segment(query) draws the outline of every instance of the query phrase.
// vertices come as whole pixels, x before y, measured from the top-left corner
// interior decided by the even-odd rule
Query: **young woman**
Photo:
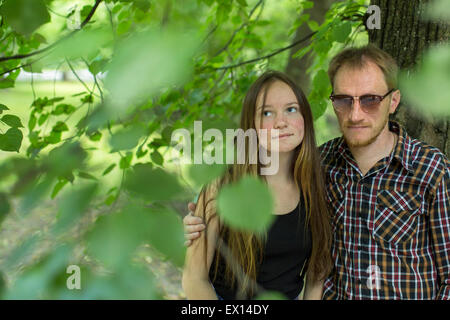
[[[272,175],[260,175],[261,163],[251,164],[247,155],[245,164],[233,164],[222,178],[201,190],[194,215],[202,218],[206,225],[205,231],[200,233],[200,239],[194,241],[187,251],[182,283],[188,299],[250,299],[265,290],[280,292],[290,299],[296,299],[303,288],[305,272],[307,276],[304,299],[321,299],[322,283],[331,270],[331,260],[330,251],[331,241],[330,218],[325,198],[325,188],[321,171],[319,154],[316,146],[311,109],[303,92],[292,80],[283,73],[271,71],[263,74],[252,85],[246,95],[242,110],[240,128],[244,130],[255,129],[259,135],[260,129],[267,129],[269,138],[271,129],[278,129],[278,151],[270,150],[270,138],[265,142],[258,138],[260,148],[264,146],[271,152],[278,152],[279,166],[278,172]],[[257,176],[266,182],[275,199],[274,222],[263,236],[233,229],[222,222],[215,208],[215,198],[223,185],[235,182],[247,175]],[[185,218],[185,225],[199,222]]]

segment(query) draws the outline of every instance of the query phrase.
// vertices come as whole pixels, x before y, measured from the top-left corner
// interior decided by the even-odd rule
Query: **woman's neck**
[[[294,151],[287,153],[281,152],[283,153],[278,153],[278,159],[279,163],[278,170],[275,174],[271,175],[266,175],[265,178],[269,184],[290,183],[294,182],[292,171],[292,163],[294,155]]]

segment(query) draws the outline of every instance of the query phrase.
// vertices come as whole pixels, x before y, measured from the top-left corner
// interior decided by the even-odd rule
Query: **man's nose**
[[[360,102],[358,98],[354,98],[352,106],[350,110],[349,119],[353,122],[358,122],[363,119],[364,115],[364,111],[361,108]]]

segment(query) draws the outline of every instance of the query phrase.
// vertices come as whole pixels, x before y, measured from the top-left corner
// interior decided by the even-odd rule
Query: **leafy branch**
[[[217,56],[221,53],[227,49],[234,39],[238,32],[248,25],[248,22],[244,22],[240,27],[235,30],[230,38],[224,46],[213,55],[213,57]],[[260,0],[249,13],[248,19],[249,21],[257,8],[263,4],[264,0]]]
[[[216,68],[210,67],[214,70],[220,70],[236,68],[241,66],[244,65],[256,62],[262,60],[268,59],[285,51],[290,49],[303,42],[309,39],[317,33],[317,31],[316,31],[309,34],[303,38],[299,40],[294,42],[288,46],[279,49],[267,55],[259,57],[245,61],[235,64]]]
[[[0,57],[0,62],[2,62],[12,60],[22,59],[37,55],[47,51],[51,49],[63,41],[71,37],[77,33],[79,31],[84,28],[84,26],[88,23],[89,23],[93,16],[99,5],[103,0],[96,0],[95,4],[94,5],[89,13],[83,22],[81,23],[79,28],[74,30],[70,33],[58,40],[52,44],[42,49],[26,54],[22,54],[5,57]],[[9,70],[1,74],[4,74],[12,71],[13,70]],[[25,66],[29,66],[32,62],[27,65],[23,65]]]

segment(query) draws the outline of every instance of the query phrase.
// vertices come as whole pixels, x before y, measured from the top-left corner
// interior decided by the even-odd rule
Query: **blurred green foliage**
[[[178,128],[186,128],[192,133],[193,120],[203,120],[203,129],[216,128],[224,132],[226,128],[236,128],[244,95],[254,79],[266,69],[283,69],[287,58],[287,49],[268,59],[257,59],[270,52],[289,45],[292,40],[289,35],[305,22],[316,32],[308,49],[314,51],[316,57],[310,71],[314,86],[310,96],[315,118],[319,119],[326,110],[330,86],[325,71],[329,50],[352,38],[349,33],[361,23],[344,21],[347,10],[364,12],[363,1],[344,1],[332,6],[325,22],[320,25],[301,12],[314,5],[311,1],[287,2],[202,0],[186,2],[136,0],[72,1],[50,0],[4,0],[0,5],[0,13],[4,22],[0,28],[1,48],[4,56],[0,60],[0,88],[13,90],[20,70],[37,73],[50,69],[59,69],[74,73],[83,91],[41,94],[39,83],[31,82],[33,97],[26,113],[7,103],[0,105],[0,125],[5,128],[0,137],[0,149],[6,152],[17,152],[19,157],[8,157],[1,163],[3,183],[0,193],[0,221],[4,221],[13,212],[24,219],[49,198],[57,201],[56,214],[48,230],[26,235],[22,242],[11,251],[0,265],[0,269],[11,271],[38,250],[43,239],[52,239],[50,249],[17,273],[17,277],[4,289],[3,298],[54,298],[59,299],[160,298],[150,272],[141,268],[135,259],[139,246],[146,243],[162,254],[177,267],[183,267],[185,251],[181,218],[171,207],[173,202],[191,200],[201,187],[222,174],[227,166],[202,164],[179,167],[176,158],[168,156],[172,147],[171,133]],[[257,180],[249,178],[222,190],[218,198],[220,212],[226,222],[236,227],[261,232],[271,221],[272,199],[266,186]],[[69,276],[65,269],[72,264],[81,267],[82,291],[68,290],[65,281]],[[84,249],[82,256],[89,257],[104,268],[103,273],[72,254],[78,244]],[[103,185],[110,175],[120,171],[121,180],[106,190]],[[92,157],[99,148],[107,155],[99,165],[93,166]],[[78,70],[89,70],[93,81],[81,81]],[[78,237],[69,236],[85,221],[89,222]],[[90,212],[100,207],[107,213],[92,216]],[[249,205],[259,198],[259,206]],[[201,140],[203,148],[210,142]]]
[[[326,72],[330,56],[345,45],[368,42],[362,18],[368,1],[339,0],[332,4],[322,24],[313,21],[304,11],[314,6],[313,1],[201,0],[194,1],[106,0],[2,0],[0,4],[1,23],[0,28],[0,88],[7,94],[24,87],[15,81],[22,70],[39,74],[43,70],[60,70],[73,73],[80,83],[81,91],[66,90],[57,93],[31,80],[32,102],[18,106],[0,100],[0,149],[5,156],[0,163],[0,224],[8,219],[24,219],[49,199],[55,199],[57,213],[50,227],[22,236],[22,242],[0,260],[0,297],[10,299],[157,299],[162,297],[151,272],[136,261],[136,252],[143,243],[149,245],[177,267],[183,266],[185,252],[181,219],[172,204],[178,201],[192,200],[199,188],[222,174],[226,166],[201,164],[180,167],[176,158],[168,156],[172,147],[171,132],[184,127],[192,134],[194,120],[203,120],[203,129],[216,128],[222,131],[237,126],[243,98],[251,83],[266,69],[284,70],[294,32],[305,23],[312,31],[310,44],[295,54],[300,57],[309,52],[313,59],[307,75],[313,82],[308,97],[312,107],[320,143],[332,137],[325,119],[330,113],[328,98],[331,88]],[[218,199],[219,211],[225,221],[238,228],[260,232],[271,223],[272,198],[266,187],[256,179],[248,178],[222,189]],[[82,290],[69,290],[66,285],[68,265],[80,265]],[[437,69],[430,58],[425,60],[423,78],[439,74],[439,81],[448,81],[448,73]],[[44,239],[50,239],[51,247],[26,266],[19,268],[20,262],[37,250]],[[93,81],[83,81],[78,74],[80,70],[89,70]],[[16,278],[6,282],[1,275],[17,268]],[[77,245],[85,249],[81,256],[90,258],[91,264],[73,253]],[[446,49],[429,53],[433,59],[444,59]],[[418,92],[425,92],[411,81],[407,86]],[[24,103],[24,94],[20,93],[19,105]],[[120,178],[111,184],[110,175]],[[98,161],[94,161],[100,151],[104,152]],[[102,211],[97,216],[90,211]],[[280,298],[271,294],[263,297]]]

